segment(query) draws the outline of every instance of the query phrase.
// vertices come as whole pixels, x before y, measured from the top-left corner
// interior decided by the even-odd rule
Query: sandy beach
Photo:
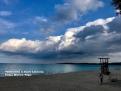
[[[105,76],[105,80],[103,84],[104,85],[100,85],[99,83],[98,74],[97,72],[77,72],[73,73],[67,73],[63,74],[47,75],[36,76],[28,77],[6,77],[0,78],[0,91],[120,91],[121,87],[121,75],[118,71],[118,73],[114,73],[114,76],[118,78],[118,81],[114,82],[110,82]]]

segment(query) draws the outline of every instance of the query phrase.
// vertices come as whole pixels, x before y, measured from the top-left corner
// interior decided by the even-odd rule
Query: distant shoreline
[[[88,65],[100,65],[100,63],[56,63],[59,64],[75,64]],[[109,65],[121,65],[121,62],[114,62],[116,63],[112,62],[114,63],[109,63]]]
[[[73,63],[69,62],[71,63],[65,62],[61,63],[0,63],[1,64],[39,64],[37,65],[42,64],[46,64],[44,65],[49,64],[76,64],[79,65],[77,64],[82,65],[100,65],[100,63]],[[109,65],[121,65],[121,62],[111,62],[113,63],[109,63]]]

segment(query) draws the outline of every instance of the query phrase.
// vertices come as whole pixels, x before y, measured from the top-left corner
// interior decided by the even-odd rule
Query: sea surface
[[[5,73],[12,73],[10,74],[18,73],[20,75],[19,73],[24,74],[22,73],[27,74],[29,74],[27,73],[34,75],[47,74],[51,74],[66,73],[72,72],[87,71],[99,71],[100,69],[100,65],[90,64],[92,65],[88,64],[14,64],[4,63],[6,64],[0,63],[0,76],[5,76]],[[109,66],[110,69],[119,70],[121,70],[121,65],[113,65]]]

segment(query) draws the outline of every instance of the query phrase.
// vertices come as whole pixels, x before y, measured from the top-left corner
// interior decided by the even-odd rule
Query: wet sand
[[[47,75],[36,76],[28,77],[4,77],[0,78],[0,91],[121,91],[121,71],[119,72],[115,72],[112,77],[119,79],[115,82],[110,82],[107,77],[105,77],[104,82],[101,86],[99,83],[98,73],[96,72],[83,72],[67,73],[63,74]]]

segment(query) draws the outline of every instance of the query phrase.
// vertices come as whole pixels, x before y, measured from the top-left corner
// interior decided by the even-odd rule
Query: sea
[[[89,71],[95,71],[99,72],[100,70],[100,65],[94,64],[89,65],[91,64],[23,64],[7,63],[0,63],[0,77],[7,76],[27,76],[38,75],[42,74],[46,75],[51,74],[58,74],[65,73],[74,72]],[[117,70],[121,70],[121,65],[110,65],[109,68],[112,69]]]

